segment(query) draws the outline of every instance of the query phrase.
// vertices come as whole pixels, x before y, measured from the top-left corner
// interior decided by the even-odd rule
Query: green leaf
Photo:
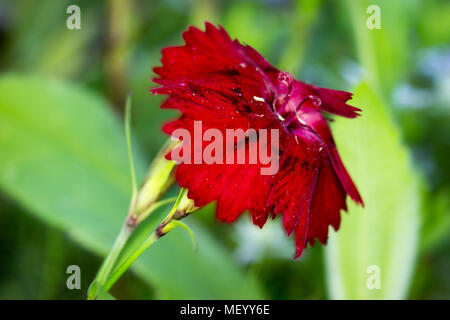
[[[352,104],[363,109],[362,116],[356,119],[338,119],[333,127],[339,150],[344,161],[360,191],[365,202],[365,209],[348,200],[349,207],[348,214],[343,214],[340,231],[332,232],[326,251],[328,286],[330,297],[336,299],[401,299],[406,298],[416,258],[420,218],[420,205],[419,182],[410,161],[408,151],[402,143],[399,132],[390,119],[386,108],[380,100],[366,84],[362,84],[356,90]],[[380,289],[374,288],[375,272],[372,265],[380,271]]]
[[[48,223],[65,231],[90,250],[103,255],[108,252],[126,216],[131,190],[124,131],[121,123],[102,99],[83,89],[64,83],[37,76],[3,75],[0,80],[0,188],[32,213]],[[189,238],[177,229],[173,231],[150,250],[144,253],[132,268],[164,297],[185,299],[206,298],[214,299],[231,298],[263,298],[262,292],[257,284],[230,260],[229,254],[207,230],[191,219],[199,244],[198,252],[193,251]],[[138,178],[144,176],[146,162],[135,143],[134,158]]]
[[[373,88],[380,89],[388,96],[396,84],[403,79],[407,71],[411,57],[411,53],[409,39],[410,27],[413,16],[418,14],[417,5],[414,1],[400,0],[395,1],[389,0],[379,0],[375,2],[371,0],[346,0],[344,3],[347,9],[350,13],[350,17],[355,35],[356,45],[359,60],[365,71],[365,79],[367,79]],[[369,29],[367,26],[367,21],[375,12],[367,9],[372,5],[376,5],[379,8],[381,29]]]
[[[94,281],[91,285],[89,289],[89,293],[88,294],[90,299],[91,299],[96,296],[96,300],[116,300],[98,281]]]
[[[193,248],[195,251],[197,248],[197,240],[195,234],[186,224],[181,221],[177,220],[172,220],[168,225],[171,231],[174,228],[179,227],[186,231],[192,242]]]
[[[420,251],[429,251],[447,239],[450,231],[450,191],[448,188],[444,188],[438,192],[433,192],[429,191],[425,193],[423,201],[423,219],[420,248]]]

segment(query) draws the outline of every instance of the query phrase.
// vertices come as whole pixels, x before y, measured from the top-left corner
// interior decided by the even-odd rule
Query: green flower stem
[[[156,202],[166,191],[170,186],[173,180],[172,173],[174,166],[174,162],[165,159],[164,156],[173,146],[173,142],[166,144],[164,148],[153,162],[148,174],[140,190],[137,188],[135,168],[133,158],[131,138],[131,96],[128,95],[126,101],[124,122],[127,150],[129,163],[132,188],[132,194],[127,217],[114,243],[112,248],[102,264],[92,284],[88,293],[88,299],[93,299],[97,298],[97,287],[104,287],[116,265],[125,245],[139,223],[148,217],[153,211],[170,202],[176,202],[169,214],[163,222],[164,227],[176,212],[182,197],[185,193],[185,189],[181,189],[180,193],[177,198],[170,198]],[[143,252],[141,252],[130,262],[130,264]],[[113,283],[119,278],[120,274]],[[152,235],[149,240],[152,240]],[[124,270],[130,266],[128,265]]]
[[[172,218],[177,211],[178,207],[180,204],[182,200],[184,195],[187,191],[187,189],[183,188],[182,188],[179,193],[177,198],[171,210],[161,224],[165,226]]]
[[[131,135],[131,130],[130,126],[131,118],[131,96],[129,93],[126,100],[125,113],[125,117],[124,121],[125,129],[126,141],[128,158],[130,167],[131,180],[132,186],[132,195],[133,199],[137,196],[138,188],[137,190],[136,175],[135,170],[132,150]]]
[[[123,225],[119,234],[114,243],[112,248],[107,256],[104,261],[94,280],[94,282],[98,281],[101,285],[105,285],[117,261],[117,260],[121,253],[124,246],[129,238],[133,232],[135,228],[135,224],[130,224],[128,218]],[[148,211],[148,215],[152,212],[164,205],[174,201],[177,201],[179,197],[170,197],[172,198],[165,199],[155,203]],[[173,207],[171,211],[172,213]]]
[[[169,203],[174,202],[177,200],[177,197],[169,197],[171,198],[164,199],[155,203],[148,209],[138,216],[137,220],[137,224],[139,224],[141,222],[153,212],[157,209]]]
[[[191,229],[184,224],[180,221],[176,220],[172,220],[166,224],[161,223],[157,229],[140,245],[138,249],[119,266],[113,272],[104,286],[105,290],[109,290],[135,261],[142,253],[158,240],[176,227],[180,227],[187,231],[193,242],[194,250],[196,250],[197,244],[195,236]]]
[[[155,230],[139,247],[130,257],[119,266],[115,270],[104,285],[105,290],[109,290],[125,272],[132,264],[143,252],[160,238]]]
[[[98,281],[100,284],[104,285],[116,262],[125,244],[136,227],[130,226],[126,221],[122,227],[120,232],[114,243],[112,248],[103,263],[94,281]]]
[[[107,279],[106,283],[103,283],[106,290],[109,290],[125,272],[143,252],[159,239],[177,226],[181,226],[177,221],[171,220],[173,216],[176,212],[179,205],[187,189],[182,188],[172,208],[166,218],[161,222],[157,228],[129,257],[112,272],[111,276]],[[183,223],[184,229],[189,229],[184,225]],[[192,237],[192,232],[189,232],[190,236]]]

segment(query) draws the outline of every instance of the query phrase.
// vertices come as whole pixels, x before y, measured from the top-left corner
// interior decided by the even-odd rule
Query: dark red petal
[[[322,88],[315,86],[311,86],[316,90],[316,95],[320,98],[322,103],[320,108],[324,111],[345,117],[350,118],[354,118],[360,115],[359,113],[361,109],[352,106],[345,103],[352,98],[352,94],[348,92],[344,91],[340,91],[331,89]]]
[[[163,50],[162,67],[153,69],[160,77],[154,82],[164,85],[176,85],[193,83],[225,91],[229,90],[237,94],[247,94],[247,101],[255,96],[267,99],[270,94],[270,86],[265,79],[266,75],[261,68],[263,61],[268,64],[261,56],[254,53],[250,48],[241,45],[236,41],[232,41],[222,28],[218,29],[206,22],[206,31],[203,32],[191,26],[183,35],[186,42],[185,46],[170,47]]]
[[[288,235],[295,230],[296,242],[296,257],[300,256],[305,246],[308,232],[308,225],[310,210],[310,206],[318,174],[319,163],[318,152],[320,145],[319,140],[306,128],[296,130],[295,134],[298,139],[293,138],[290,143],[288,148],[281,161],[279,173],[274,177],[273,186],[267,201],[267,206],[273,206],[274,214],[283,214],[283,225]]]
[[[294,257],[295,259],[301,257],[302,254],[306,246],[306,241],[308,232],[309,218],[310,220],[309,214],[301,214],[300,218],[296,227],[295,232],[296,237],[295,239],[296,249],[296,253]]]
[[[313,245],[316,238],[323,244],[327,243],[329,225],[332,225],[335,230],[338,230],[341,218],[340,213],[341,209],[347,210],[346,203],[346,193],[341,184],[333,168],[326,151],[322,149],[320,164],[319,173],[312,200],[310,214],[308,233],[308,241],[311,246]]]
[[[214,164],[208,165],[184,164],[180,164],[176,171],[176,179],[181,187],[188,188],[188,197],[194,200],[196,206],[203,206],[213,201],[217,200],[217,217],[221,220],[227,222],[231,222],[238,218],[244,211],[249,210],[252,216],[253,222],[262,228],[267,219],[269,211],[262,199],[266,199],[270,189],[270,185],[266,178],[260,175],[259,167],[255,165],[242,165]]]
[[[322,114],[313,109],[303,108],[300,117],[308,126],[312,128],[315,132],[325,144],[326,151],[327,151],[335,171],[343,187],[349,196],[357,203],[363,205],[363,201],[352,179],[348,173],[338,153],[331,131],[325,118]]]
[[[260,171],[262,166],[258,164],[250,164],[246,158],[246,164],[208,164],[204,163],[198,164],[193,164],[193,155],[191,157],[191,164],[183,163],[178,165],[176,172],[176,179],[179,185],[188,189],[188,196],[200,207],[217,200],[217,218],[227,222],[232,222],[245,211],[249,210],[256,225],[262,227],[266,221],[270,210],[265,203],[271,186],[270,182],[271,176],[261,176]],[[194,120],[190,117],[196,115],[186,111],[180,118],[164,126],[164,131],[170,134],[176,129],[182,128],[191,133],[191,137],[194,138]],[[250,148],[255,148],[257,144],[246,140],[239,143],[231,150],[227,150],[225,143],[223,151],[224,156],[231,151],[235,155],[245,149],[247,157]],[[220,129],[224,137],[226,136],[224,132],[223,123],[215,123],[216,119],[210,119],[205,115],[200,134],[204,134],[207,129],[216,128]],[[203,152],[205,147],[212,142],[203,142],[198,152]],[[194,144],[189,144],[191,155],[197,150]],[[177,97],[172,102],[177,103]],[[167,159],[172,159],[170,153]],[[183,141],[181,146],[185,147]]]

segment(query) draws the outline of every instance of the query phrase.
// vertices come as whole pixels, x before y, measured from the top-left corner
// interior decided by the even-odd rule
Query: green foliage
[[[83,89],[43,77],[33,76],[3,75],[0,80],[0,169],[0,187],[12,198],[18,201],[32,213],[56,227],[68,233],[84,246],[95,252],[103,254],[109,249],[126,214],[131,190],[124,133],[121,125],[103,100]],[[176,230],[138,260],[134,269],[141,277],[154,286],[162,298],[236,298],[237,293],[244,298],[261,298],[262,294],[257,285],[233,264],[220,244],[200,224],[193,227],[200,243],[199,250],[195,253],[188,237]],[[134,155],[138,176],[142,176],[145,160],[137,150]]]
[[[380,0],[375,2],[368,0],[346,0],[345,3],[353,25],[353,30],[355,34],[355,40],[359,60],[365,70],[365,76],[375,89],[381,89],[383,93],[390,94],[395,87],[395,84],[404,79],[411,56],[409,41],[409,29],[411,25],[411,21],[415,12],[416,4],[412,1],[400,1]],[[370,15],[367,11],[370,5],[375,5],[379,7],[381,25],[381,29],[369,29],[366,24]]]
[[[425,251],[439,245],[443,240],[447,239],[450,228],[450,190],[443,190],[437,194],[427,193],[424,197],[423,212],[425,212],[424,217],[424,222],[422,226],[421,239],[421,250]]]
[[[355,179],[365,202],[365,208],[358,207],[352,202],[348,201],[348,214],[344,214],[339,232],[333,232],[326,250],[327,264],[327,273],[330,296],[336,299],[402,299],[406,297],[416,258],[420,220],[420,199],[418,178],[411,164],[409,153],[403,144],[398,130],[391,121],[386,107],[366,83],[356,88],[352,103],[363,108],[364,112],[360,118],[352,120],[338,119],[332,128],[338,139],[337,143],[341,154],[351,174]],[[369,268],[374,265],[380,270],[380,288],[368,287],[367,282],[374,273]]]
[[[90,290],[89,291],[89,298],[91,292],[95,292],[96,294],[96,299],[99,300],[116,300],[98,281],[94,281],[91,286]]]

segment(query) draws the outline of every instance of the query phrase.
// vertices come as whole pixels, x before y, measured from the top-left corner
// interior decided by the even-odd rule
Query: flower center
[[[279,118],[283,121],[284,125],[287,127],[295,120],[296,120],[302,124],[305,125],[304,121],[302,120],[300,116],[300,112],[299,112],[301,107],[306,101],[311,100],[314,106],[319,107],[322,103],[321,99],[318,97],[314,95],[309,95],[304,98],[301,101],[297,106],[295,110],[289,114],[286,118],[284,118],[278,114]]]

